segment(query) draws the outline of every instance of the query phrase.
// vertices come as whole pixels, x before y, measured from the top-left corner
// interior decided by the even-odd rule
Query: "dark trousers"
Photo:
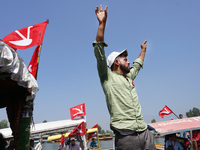
[[[135,132],[134,134],[128,135],[122,135],[118,132],[115,132],[115,150],[156,150],[156,148],[154,142],[154,137],[153,133],[151,133],[147,128],[147,130],[140,132]]]

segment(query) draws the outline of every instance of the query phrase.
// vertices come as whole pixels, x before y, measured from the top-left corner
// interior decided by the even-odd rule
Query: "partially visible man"
[[[71,143],[69,147],[69,150],[82,150],[82,149],[79,145],[75,143],[75,139],[71,139]]]
[[[7,146],[6,150],[15,150],[14,141],[15,140],[11,140],[8,147]]]
[[[108,57],[106,63],[106,59],[104,47],[108,45],[104,42],[104,33],[106,24],[107,16],[107,11],[108,7],[106,6],[104,12],[100,4],[100,11],[97,5],[95,12],[99,21],[99,25],[96,37],[96,41],[93,43],[95,56],[97,60],[97,67],[100,80],[104,93],[106,97],[107,106],[110,114],[110,128],[114,131],[115,135],[115,150],[145,150],[147,149],[152,150],[156,150],[154,143],[154,137],[152,133],[147,129],[147,125],[144,121],[143,116],[141,112],[141,108],[135,88],[133,81],[138,73],[143,64],[144,59],[146,51],[146,45],[147,41],[144,41],[141,45],[141,51],[138,58],[134,61],[132,67],[130,67],[130,63],[127,59],[128,53],[126,49],[121,52],[112,52]],[[111,70],[106,67],[108,66]]]
[[[7,145],[6,139],[4,138],[3,134],[0,133],[0,150],[5,150],[5,148]]]
[[[180,137],[182,137],[187,138],[187,132],[185,131],[181,131],[180,133],[179,131]],[[181,114],[179,114],[179,119],[183,119],[183,115]]]
[[[183,119],[183,115],[181,114],[179,114],[179,119]]]
[[[177,140],[176,133],[174,134],[169,135],[169,139],[166,141],[165,146],[167,150],[184,150],[184,149],[180,142]]]
[[[35,148],[35,150],[42,150],[42,142],[43,140],[41,138]]]
[[[92,138],[92,142],[90,144],[90,149],[93,149],[98,148],[98,145],[94,138]]]
[[[34,140],[32,139],[30,139],[30,150],[34,150]]]

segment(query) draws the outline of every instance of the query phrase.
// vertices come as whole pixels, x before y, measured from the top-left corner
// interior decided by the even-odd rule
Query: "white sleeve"
[[[38,146],[38,143],[34,149],[35,150],[37,150]]]

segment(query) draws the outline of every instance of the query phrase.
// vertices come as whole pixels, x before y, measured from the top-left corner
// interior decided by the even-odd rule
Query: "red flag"
[[[62,150],[64,146],[65,139],[64,134],[61,138],[61,142],[58,148],[58,150]]]
[[[35,50],[31,60],[28,67],[29,72],[36,78],[37,71],[39,59],[39,52],[40,46],[37,46]]]
[[[85,135],[85,126],[84,122],[83,122],[79,124],[76,128],[72,130],[68,136],[69,137],[73,137],[77,135]]]
[[[91,138],[96,136],[97,135],[96,132],[94,133],[92,133],[88,135],[88,140]],[[97,128],[98,130],[98,124],[97,124],[92,127],[93,128]]]
[[[3,39],[4,42],[10,46],[15,49],[26,49],[33,46],[41,45],[43,41],[43,38],[48,21],[47,21],[24,28],[15,31],[11,33],[5,37]]]
[[[98,130],[98,124],[97,124],[92,127],[93,128],[97,128]]]
[[[72,121],[75,117],[80,116],[85,116],[86,115],[85,108],[85,103],[78,105],[74,107],[70,108],[70,113]]]
[[[159,113],[159,115],[162,119],[164,115],[171,115],[169,114],[173,113],[173,111],[165,105],[165,106]]]

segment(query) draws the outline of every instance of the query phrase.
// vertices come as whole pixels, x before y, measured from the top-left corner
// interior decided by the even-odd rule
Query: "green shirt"
[[[110,124],[111,128],[113,128],[121,130],[126,129],[124,130],[139,131],[143,131],[147,128],[147,124],[144,121],[143,116],[141,112],[141,108],[135,88],[132,83],[138,73],[140,69],[143,65],[143,61],[139,58],[134,61],[129,73],[124,76],[122,75],[117,71],[112,71],[107,68],[106,56],[105,55],[104,46],[108,45],[103,42],[96,42],[96,40],[93,44],[94,48],[94,52],[97,60],[97,66],[98,72],[100,79],[101,84],[106,97],[106,101],[107,105],[110,115]]]

